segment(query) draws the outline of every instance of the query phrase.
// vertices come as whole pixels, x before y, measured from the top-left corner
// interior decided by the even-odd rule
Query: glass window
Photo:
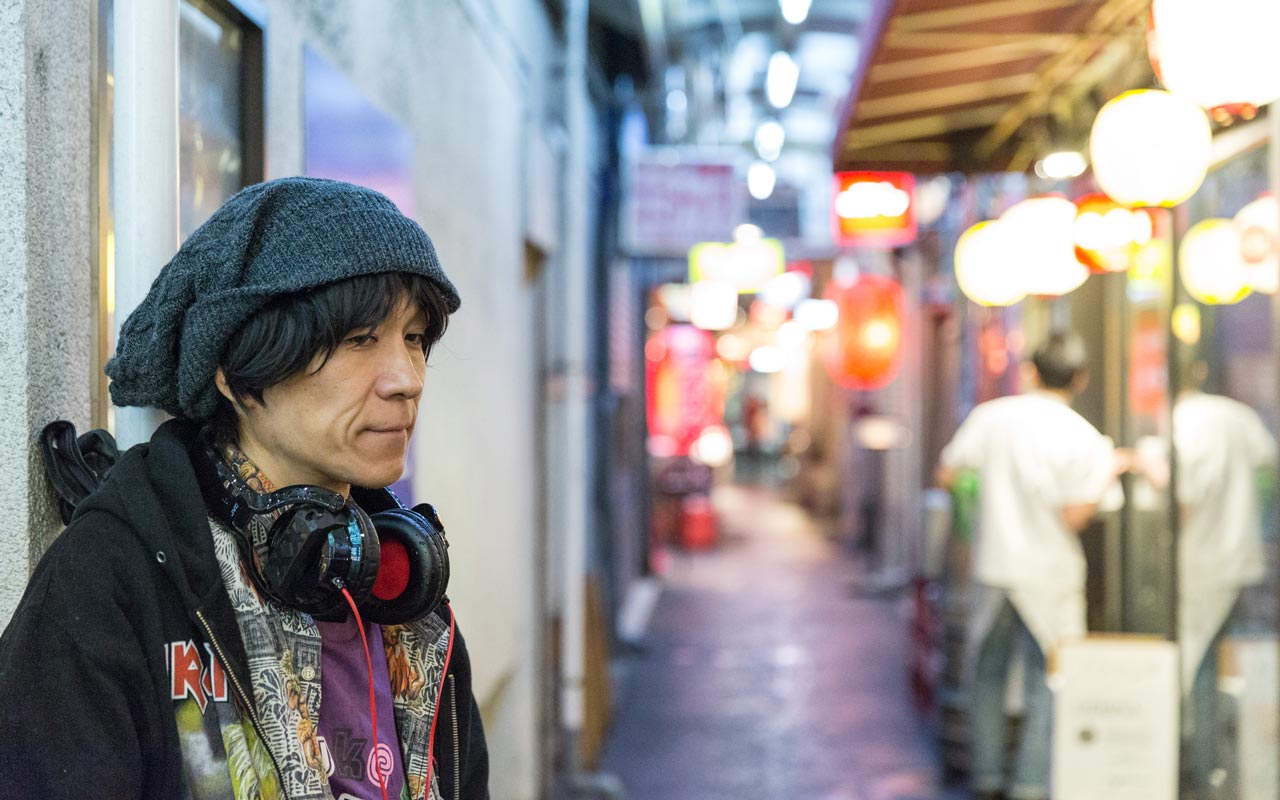
[[[243,187],[262,179],[261,141],[261,32],[233,7],[207,0],[182,0],[180,7],[179,50],[179,125],[180,235],[183,240],[210,216],[226,199]]]

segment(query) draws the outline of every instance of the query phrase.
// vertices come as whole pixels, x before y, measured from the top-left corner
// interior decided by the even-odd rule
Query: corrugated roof
[[[833,157],[837,169],[895,169],[925,172],[1025,169],[1028,165],[1022,133],[1028,123],[1046,116],[1067,87],[1092,81],[1103,52],[1121,50],[1121,60],[1133,60],[1140,47],[1150,0],[879,0],[867,24],[864,51],[853,80],[852,90],[841,110]]]

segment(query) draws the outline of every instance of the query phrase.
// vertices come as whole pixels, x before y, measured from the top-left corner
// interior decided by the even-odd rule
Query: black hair
[[[1086,371],[1087,361],[1087,352],[1082,339],[1074,332],[1053,332],[1034,352],[1031,359],[1043,388],[1059,390],[1069,388],[1079,375]]]
[[[313,372],[319,372],[345,338],[355,331],[374,329],[396,310],[403,297],[422,311],[427,319],[423,347],[425,357],[447,329],[449,310],[444,293],[425,277],[412,273],[388,272],[345,279],[310,291],[287,294],[274,298],[257,312],[228,340],[218,361],[235,404],[243,407],[248,398],[264,404],[264,391],[304,371],[319,357],[323,358]],[[225,440],[236,441],[237,416],[230,400],[219,393],[218,407],[210,423],[216,433]]]

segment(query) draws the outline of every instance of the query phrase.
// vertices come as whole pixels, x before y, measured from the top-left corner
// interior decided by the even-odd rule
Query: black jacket
[[[197,431],[191,423],[172,421],[161,426],[150,442],[125,452],[100,489],[81,504],[72,521],[41,560],[0,643],[0,798],[184,798],[194,796],[184,779],[183,744],[175,717],[174,682],[166,656],[172,643],[191,643],[202,658],[217,657],[232,689],[225,703],[208,702],[205,718],[243,712],[251,693],[243,642],[214,554],[207,514],[188,452]],[[487,799],[488,758],[481,722],[472,694],[470,665],[464,642],[458,634],[449,668],[452,689],[442,701],[433,754],[444,798]]]

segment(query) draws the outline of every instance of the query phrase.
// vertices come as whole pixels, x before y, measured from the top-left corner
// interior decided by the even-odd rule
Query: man
[[[1035,352],[1023,376],[1034,388],[1029,392],[984,403],[974,409],[942,453],[937,478],[948,489],[964,470],[976,470],[980,484],[980,514],[975,538],[973,568],[975,611],[970,621],[972,780],[979,797],[1039,800],[1049,797],[1051,699],[1046,682],[1046,656],[1062,641],[1085,633],[1085,560],[1077,534],[1087,524],[1123,467],[1108,440],[1069,407],[1072,399],[1087,386],[1086,355],[1082,341],[1074,334],[1054,333]],[[1005,777],[1005,689],[1011,657],[1020,651],[1024,659],[1024,714],[1012,781]]]
[[[1176,496],[1180,507],[1178,638],[1181,651],[1182,685],[1187,702],[1183,718],[1184,742],[1183,771],[1197,796],[1211,797],[1213,772],[1218,768],[1221,728],[1218,722],[1218,646],[1240,621],[1237,606],[1243,588],[1264,582],[1267,572],[1262,523],[1262,487],[1274,480],[1277,454],[1276,441],[1256,412],[1243,402],[1202,391],[1208,376],[1208,364],[1196,360],[1187,370],[1173,410],[1173,437],[1177,458]],[[1158,488],[1167,488],[1169,471],[1166,453],[1159,446],[1147,448],[1158,456],[1142,464],[1142,471]]]
[[[425,233],[379,193],[337,182],[295,178],[255,185],[234,196],[185,242],[123,327],[115,358],[106,365],[114,403],[159,407],[176,417],[122,458],[41,560],[0,646],[0,798],[487,798],[487,758],[481,721],[471,692],[469,658],[442,591],[448,572],[437,521],[428,506],[403,511],[383,488],[401,476],[421,397],[427,357],[460,302]]]

